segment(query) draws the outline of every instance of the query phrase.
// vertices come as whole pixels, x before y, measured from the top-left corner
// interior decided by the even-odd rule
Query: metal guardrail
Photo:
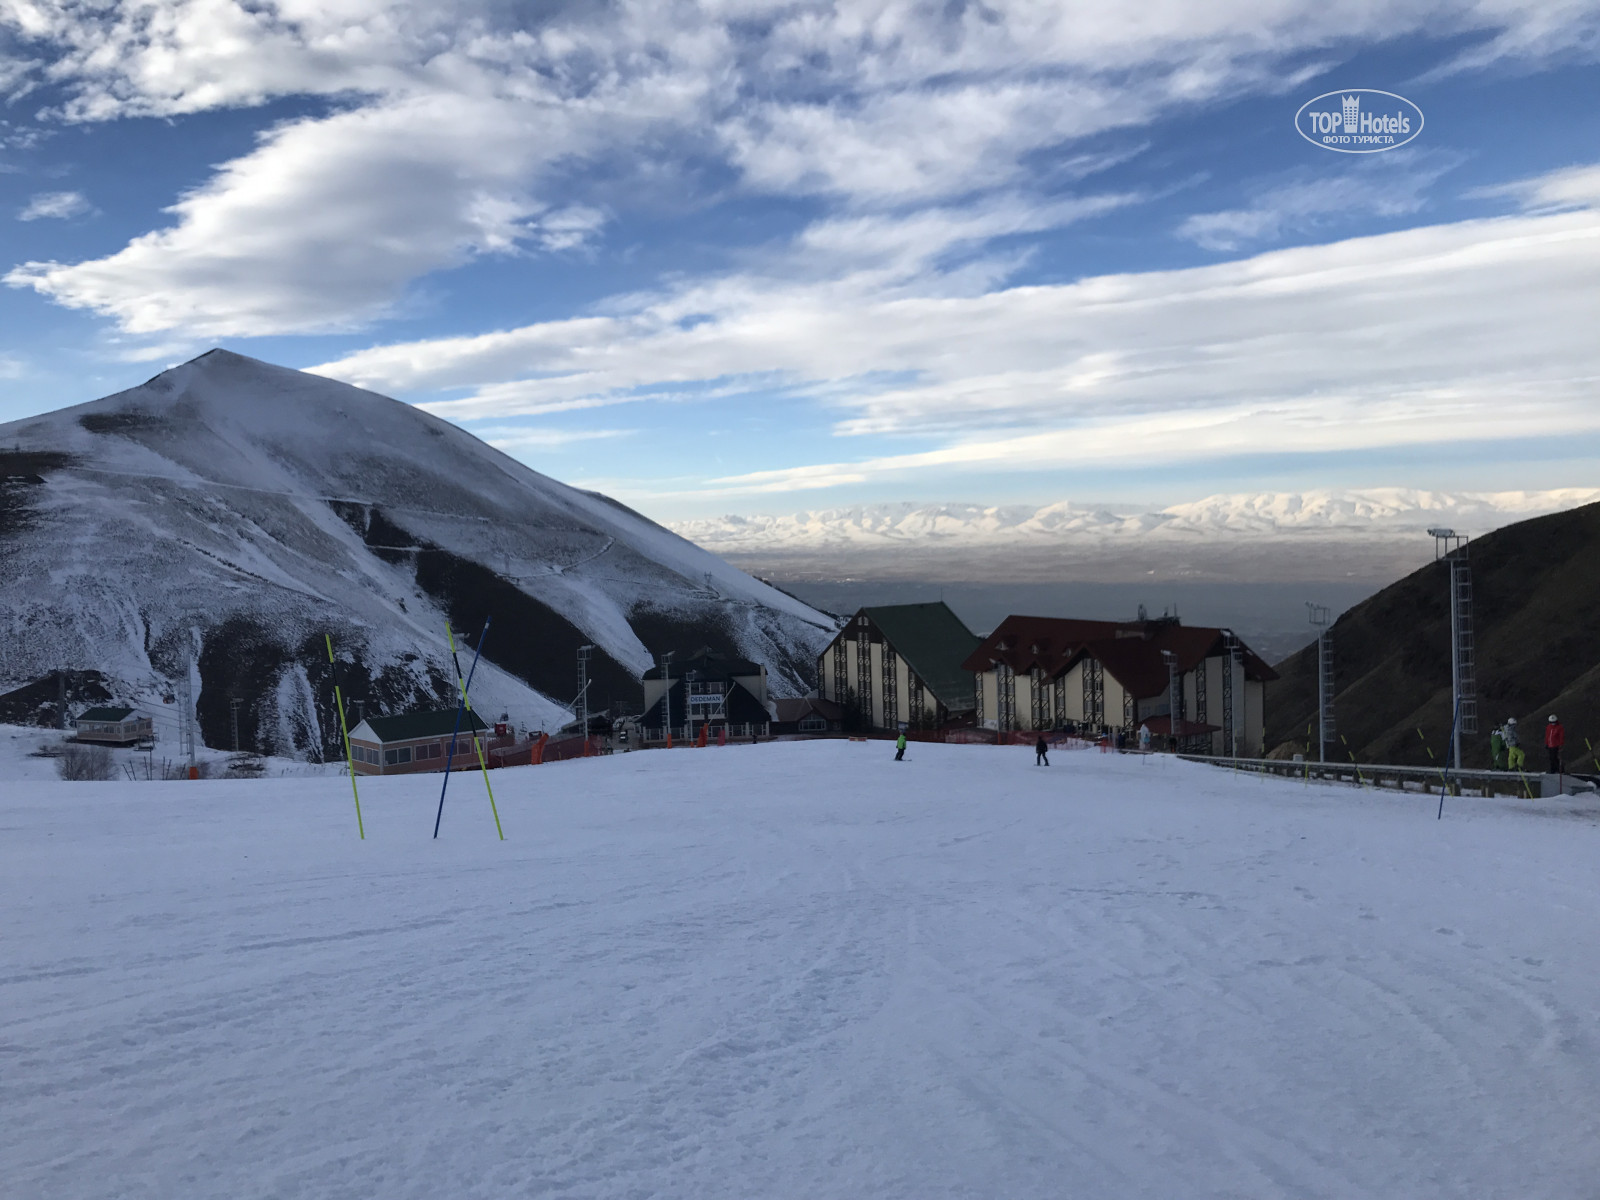
[[[1237,759],[1180,753],[1177,758],[1219,767],[1299,779],[1329,781],[1382,790],[1418,793],[1434,792],[1447,783],[1451,795],[1486,796],[1498,795],[1531,798],[1562,794],[1562,790],[1547,790],[1546,779],[1564,781],[1567,790],[1589,791],[1597,789],[1597,776],[1568,774],[1558,777],[1540,774],[1482,769],[1444,770],[1440,767],[1405,766],[1392,764],[1296,762],[1292,760],[1258,759]]]

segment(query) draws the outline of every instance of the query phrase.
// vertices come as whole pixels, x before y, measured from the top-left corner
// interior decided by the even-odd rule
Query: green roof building
[[[355,771],[365,775],[403,774],[444,770],[449,756],[452,734],[457,724],[457,709],[452,708],[391,716],[366,718],[349,732],[350,749]],[[478,764],[474,735],[484,740],[486,751],[488,726],[474,713],[466,712],[461,717],[454,758],[450,760],[452,769],[475,768]]]
[[[90,708],[78,716],[74,722],[76,740],[80,742],[122,746],[134,745],[153,737],[153,719],[126,706],[106,706]]]
[[[971,715],[975,706],[973,675],[961,665],[981,642],[942,601],[928,603],[866,607],[859,610],[818,658],[820,696],[858,712],[865,725],[893,732],[903,724],[910,728],[935,728]]]

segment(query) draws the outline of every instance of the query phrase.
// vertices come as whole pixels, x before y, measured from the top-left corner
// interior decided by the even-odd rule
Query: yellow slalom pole
[[[1437,764],[1438,762],[1426,740],[1420,726],[1416,729],[1422,741],[1431,761]],[[1439,768],[1442,787],[1447,783],[1447,776],[1442,764]]]
[[[501,824],[487,771],[487,766],[483,748],[483,739],[477,736],[477,731],[472,729],[469,719],[469,734],[473,737],[491,808],[500,840],[505,840]],[[465,683],[458,671],[458,685],[460,689],[464,708],[469,717],[473,714],[472,706]],[[447,622],[447,634],[453,656],[455,652],[453,635]]]
[[[364,826],[359,805],[359,794],[357,789],[344,706],[342,702],[342,693],[335,680],[335,692],[348,768],[358,821],[358,830],[361,840],[364,840]],[[336,665],[330,635],[324,634],[331,668]]]

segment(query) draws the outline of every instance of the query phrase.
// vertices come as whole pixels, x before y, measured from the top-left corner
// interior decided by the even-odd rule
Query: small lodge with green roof
[[[902,725],[912,729],[932,729],[971,719],[975,705],[973,675],[962,666],[982,641],[942,602],[864,607],[853,616],[817,660],[820,696],[850,709],[856,708],[871,728],[895,731]]]
[[[74,722],[76,738],[78,742],[122,746],[133,745],[153,738],[153,718],[128,707],[95,707],[85,711]]]
[[[366,775],[388,775],[444,771],[449,754],[452,734],[457,727],[457,708],[383,717],[367,717],[349,732],[350,751],[356,773]],[[464,712],[461,717],[452,770],[477,768],[479,751],[474,739],[482,741],[485,754],[490,749],[492,731],[474,712]]]

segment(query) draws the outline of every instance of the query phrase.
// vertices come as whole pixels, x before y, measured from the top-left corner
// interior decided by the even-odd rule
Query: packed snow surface
[[[114,784],[13,783],[0,792],[0,1103],[5,1192],[16,1197],[1210,1197],[1593,1197],[1600,1174],[1600,942],[1600,810],[1577,802],[1452,801],[1436,822],[1433,800],[1262,780],[1196,765],[1062,751],[1046,769],[1025,749],[917,745],[897,764],[887,743],[825,742],[641,753],[494,773],[506,841],[498,841],[481,777],[454,779],[439,841],[430,840],[439,776],[365,781],[361,842],[347,779]]]

